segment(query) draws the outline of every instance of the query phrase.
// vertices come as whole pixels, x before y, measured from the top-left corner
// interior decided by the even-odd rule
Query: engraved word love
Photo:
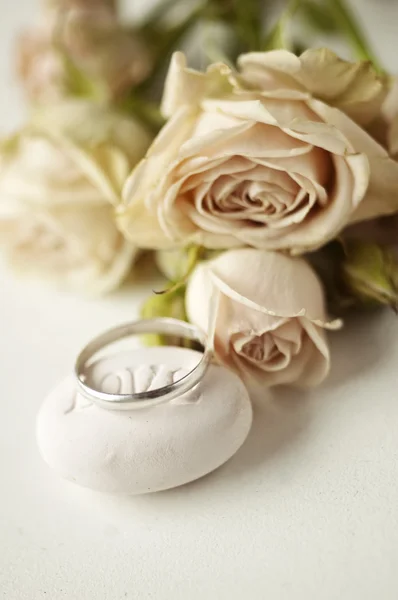
[[[178,381],[184,377],[189,373],[189,369],[171,369],[163,365],[141,365],[135,368],[122,368],[103,375],[97,379],[95,373],[90,385],[103,392],[111,394],[129,394],[145,392],[164,387]],[[95,405],[79,394],[75,394],[74,398],[70,406],[65,410],[64,414],[69,414],[78,411],[83,411]],[[201,398],[200,385],[196,385],[193,389],[172,401],[171,404],[189,404],[198,402]]]
[[[187,375],[189,371],[185,369],[172,370],[164,365],[141,365],[133,369],[126,368],[117,370],[102,377],[99,386],[101,391],[112,394],[127,394],[147,392],[169,385],[181,379]]]

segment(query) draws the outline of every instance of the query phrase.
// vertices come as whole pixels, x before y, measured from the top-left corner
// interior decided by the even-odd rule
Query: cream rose
[[[36,103],[50,103],[66,97],[83,94],[93,96],[97,99],[112,100],[123,95],[146,78],[152,67],[152,57],[147,46],[137,32],[122,27],[119,22],[115,13],[114,3],[101,1],[92,2],[72,1],[56,2],[50,4],[37,27],[26,32],[21,36],[17,45],[17,69],[20,79],[29,98]]]
[[[2,142],[0,148],[0,245],[14,268],[46,277],[62,287],[83,290],[92,293],[107,292],[118,285],[130,269],[136,250],[117,229],[114,217],[114,207],[118,202],[122,185],[132,167],[143,155],[150,141],[148,135],[137,123],[89,103],[67,102],[35,115],[27,127],[11,138]]]
[[[223,248],[247,245],[264,249],[287,250],[298,253],[319,247],[337,235],[347,223],[395,211],[398,207],[398,166],[378,143],[348,115],[366,123],[373,119],[383,98],[383,83],[366,69],[348,67],[348,77],[338,61],[333,84],[325,88],[324,101],[315,97],[316,87],[309,84],[310,73],[316,81],[323,61],[301,61],[306,67],[300,77],[300,60],[291,53],[270,53],[243,56],[240,60],[241,74],[234,73],[226,65],[214,65],[204,74],[188,69],[182,54],[174,55],[166,84],[162,110],[170,119],[153,143],[146,157],[132,174],[124,189],[123,203],[118,212],[121,227],[137,245],[159,248],[194,243],[210,248]],[[328,56],[328,74],[332,70]],[[294,77],[290,74],[295,64]]]
[[[238,249],[224,252],[215,259],[196,268],[188,285],[186,300],[187,313],[189,320],[204,330],[209,330],[209,319],[213,309],[212,304],[216,305],[214,346],[217,360],[238,373],[252,391],[260,391],[266,387],[282,384],[289,384],[302,387],[316,385],[322,382],[329,372],[330,358],[325,332],[326,320],[322,287],[316,275],[304,260],[266,251],[251,249]]]

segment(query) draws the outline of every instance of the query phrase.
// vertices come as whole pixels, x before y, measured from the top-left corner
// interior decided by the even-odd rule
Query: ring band
[[[139,320],[110,329],[93,340],[82,350],[76,360],[74,372],[79,393],[87,399],[108,410],[128,410],[145,408],[170,401],[188,392],[202,379],[211,361],[213,353],[207,342],[207,336],[198,328],[185,322],[171,318],[156,318]],[[177,336],[196,341],[203,345],[205,349],[201,360],[186,376],[168,385],[149,391],[127,394],[110,394],[93,389],[85,382],[85,371],[97,353],[109,345],[133,335],[154,333]]]

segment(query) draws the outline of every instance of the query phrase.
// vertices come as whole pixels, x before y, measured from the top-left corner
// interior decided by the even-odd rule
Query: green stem
[[[173,282],[171,287],[165,290],[159,292],[155,291],[153,292],[157,295],[161,295],[175,293],[179,291],[182,287],[186,286],[188,280],[196,266],[200,260],[203,254],[203,247],[199,246],[192,246],[187,249],[188,264],[186,272],[183,276],[179,281]]]
[[[378,60],[374,54],[364,33],[353,14],[351,10],[347,5],[345,0],[328,0],[329,9],[340,29],[346,37],[357,57],[361,60],[370,61],[377,70],[381,72],[383,70]]]
[[[186,19],[168,31],[166,31],[164,39],[160,37],[157,44],[157,55],[153,69],[150,78],[146,80],[134,90],[140,94],[146,93],[151,87],[153,81],[163,72],[165,65],[169,62],[172,51],[176,49],[181,41],[192,27],[195,26],[198,21],[203,15],[204,10],[206,3],[201,5],[191,13],[190,13]]]
[[[289,24],[294,17],[300,6],[300,0],[290,0],[286,9],[282,13],[275,26],[267,36],[261,48],[266,51],[276,49],[281,49],[281,48],[290,50],[290,44],[288,40],[287,31],[286,31]]]

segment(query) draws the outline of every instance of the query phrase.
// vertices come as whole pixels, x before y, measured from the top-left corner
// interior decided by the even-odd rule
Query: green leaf
[[[172,292],[159,295],[154,294],[148,298],[141,308],[141,317],[145,319],[151,319],[159,317],[167,317],[187,321],[185,309],[185,295],[186,289],[185,286]],[[141,337],[146,346],[172,345],[184,345],[185,340],[168,336],[153,334],[149,334]]]
[[[300,15],[310,27],[319,32],[329,34],[335,33],[338,29],[338,25],[332,13],[323,2],[321,6],[316,0],[303,0],[300,7]]]
[[[386,248],[371,243],[356,241],[347,243],[345,247],[346,257],[343,266],[343,273],[345,282],[352,293],[358,298],[366,302],[372,302],[377,304],[390,305],[396,312],[398,305],[398,265],[394,259],[394,255]]]

